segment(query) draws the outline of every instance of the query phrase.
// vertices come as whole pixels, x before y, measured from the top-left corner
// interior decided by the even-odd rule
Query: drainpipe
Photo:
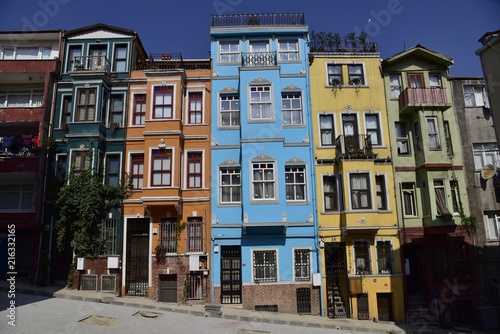
[[[312,104],[310,92],[310,76],[308,59],[309,55],[304,48],[303,60],[305,60],[306,80],[306,89],[308,108],[307,120],[309,121],[309,150],[311,165],[311,181],[316,186],[315,160],[313,146],[314,140],[312,126]],[[312,196],[312,201],[314,225],[314,244],[316,255],[316,266],[320,276],[320,290],[319,295],[321,316],[324,316],[324,306],[322,278],[321,255],[321,249],[319,246],[319,230],[317,210],[317,201],[316,190]],[[309,43],[309,35],[305,42]],[[308,47],[307,51],[309,51]],[[314,187],[315,191],[316,187]]]
[[[58,76],[57,74],[52,77],[54,81],[52,85],[53,87],[51,104],[50,109],[50,120],[48,126],[47,134],[47,138],[52,138],[53,134],[53,128],[54,116],[57,92],[58,82],[57,84]],[[49,148],[47,148],[45,153],[44,170],[44,176],[42,198],[42,205],[40,215],[41,225],[43,226],[45,215],[46,192],[47,182],[47,174],[49,163]],[[51,217],[50,221],[48,253],[49,265],[47,269],[48,273],[47,278],[48,282],[43,282],[47,285],[50,281],[51,271],[52,242],[53,228],[53,220]],[[37,285],[40,268],[41,254],[43,238],[43,231],[44,230],[40,231],[39,246],[37,264],[37,268],[35,276],[35,283]],[[61,62],[58,67],[56,62],[56,74],[60,71]],[[60,35],[59,45],[62,44]],[[58,61],[60,61],[60,57],[58,57]]]

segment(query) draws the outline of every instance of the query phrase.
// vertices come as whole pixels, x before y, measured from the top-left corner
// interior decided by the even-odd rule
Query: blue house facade
[[[103,182],[116,186],[123,183],[124,157],[128,93],[130,73],[137,62],[146,58],[146,53],[135,31],[102,24],[101,23],[65,32],[63,36],[64,46],[61,73],[56,92],[56,102],[51,123],[53,124],[52,135],[53,141],[49,165],[48,182],[55,190],[66,182],[70,173],[91,169],[94,174],[103,173]],[[106,241],[106,250],[101,259],[113,256],[109,269],[114,269],[119,276],[118,259],[121,253],[122,215],[118,209],[109,213],[102,222],[102,236]],[[65,279],[71,258],[71,254],[59,254],[51,244],[53,257],[52,275],[53,279]],[[48,209],[48,219],[54,222],[53,212]],[[116,282],[118,277],[104,277],[109,281]],[[98,273],[96,284],[100,286],[101,278]]]
[[[291,313],[320,313],[320,287],[318,281],[318,249],[314,179],[314,163],[311,144],[310,102],[308,89],[308,30],[303,14],[244,14],[240,15],[216,15],[212,17],[211,34],[211,52],[213,63],[211,150],[212,154],[212,214],[211,218],[213,303],[241,304],[243,308]]]

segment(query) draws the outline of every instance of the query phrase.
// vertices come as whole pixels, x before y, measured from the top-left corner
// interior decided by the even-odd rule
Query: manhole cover
[[[92,315],[88,317],[80,320],[79,322],[88,324],[92,324],[102,326],[112,326],[116,323],[118,319],[116,318],[109,317],[96,315]]]
[[[164,313],[153,312],[151,311],[141,310],[137,312],[132,315],[138,317],[143,317],[153,319],[160,318],[163,314]]]

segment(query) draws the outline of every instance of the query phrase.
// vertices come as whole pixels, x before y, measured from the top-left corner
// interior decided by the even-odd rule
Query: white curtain
[[[429,145],[430,149],[439,149],[441,146],[439,140],[436,119],[432,118],[428,118],[427,121],[427,127],[429,138]]]
[[[360,208],[367,208],[369,204],[367,176],[363,175],[351,175],[351,189],[352,195],[351,197],[353,202],[352,207],[353,209]]]
[[[332,145],[333,143],[333,138],[331,129],[333,129],[333,118],[330,116],[320,116],[320,120],[321,136],[322,136],[321,141],[322,145]]]

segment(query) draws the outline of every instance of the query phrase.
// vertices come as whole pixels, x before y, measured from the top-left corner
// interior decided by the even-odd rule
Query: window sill
[[[275,121],[275,119],[273,118],[267,118],[265,119],[248,119],[248,123],[274,123]]]
[[[304,128],[305,126],[305,124],[284,124],[283,122],[282,127],[285,128]]]
[[[222,130],[220,131],[229,130],[239,130],[240,128],[240,126],[218,126],[217,130]]]
[[[236,202],[232,203],[219,203],[218,206],[221,207],[241,207],[242,205],[242,203],[240,202]]]
[[[338,210],[334,211],[334,210],[330,211],[324,211],[320,212],[320,214],[327,215],[335,215],[340,214],[340,211]]]
[[[307,200],[296,201],[292,201],[286,200],[286,205],[294,206],[298,206],[309,205],[309,201]]]
[[[250,204],[254,204],[258,205],[260,204],[264,205],[271,204],[278,204],[278,200],[276,199],[261,199],[257,200],[252,200],[251,199]]]

